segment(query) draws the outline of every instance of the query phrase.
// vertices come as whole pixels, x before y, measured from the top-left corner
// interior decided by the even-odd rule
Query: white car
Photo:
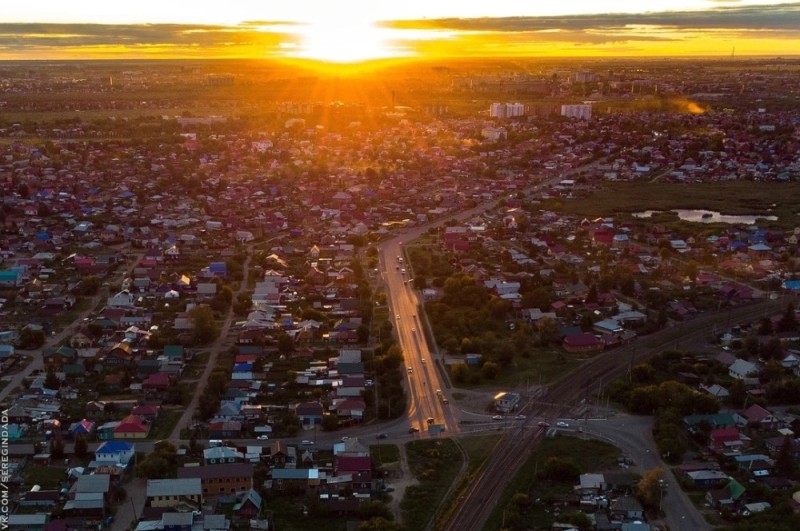
[[[411,330],[413,334],[414,333],[416,332],[416,328],[412,328]]]
[[[562,421],[558,421],[556,424],[556,426],[561,428],[565,428],[569,427],[569,424],[566,422]]]
[[[515,416],[516,420],[525,420],[526,418],[526,416],[522,414],[519,414]]]
[[[269,439],[268,435],[259,435],[258,437],[257,435],[257,440],[267,440]]]
[[[413,367],[409,366],[407,368],[407,372],[409,373],[413,373]]]
[[[314,445],[314,442],[309,440],[302,440],[302,445]]]
[[[492,418],[492,420],[503,420],[504,417],[501,415],[494,415]]]

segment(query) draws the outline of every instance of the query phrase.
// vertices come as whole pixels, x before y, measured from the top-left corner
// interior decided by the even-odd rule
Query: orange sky
[[[113,3],[98,10],[95,2],[43,0],[28,8],[28,3],[16,2],[4,7],[0,31],[0,59],[183,58],[253,58],[303,57],[335,62],[348,62],[387,57],[572,56],[727,56],[735,47],[736,55],[794,55],[800,51],[800,3],[753,0],[659,0],[645,3],[649,12],[641,12],[642,1],[612,0],[603,3],[569,0],[543,6],[517,0],[423,2],[415,0],[401,2],[340,0],[301,0],[258,3],[230,0],[223,3],[199,0],[193,2],[141,0],[133,3]]]

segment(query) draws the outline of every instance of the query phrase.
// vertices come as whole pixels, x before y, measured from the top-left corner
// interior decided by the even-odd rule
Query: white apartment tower
[[[561,105],[561,115],[566,117],[586,120],[590,120],[592,115],[592,105],[588,104],[574,104],[570,105]]]
[[[505,103],[495,102],[490,105],[489,114],[490,118],[507,118],[524,116],[525,112],[525,105],[521,103]]]

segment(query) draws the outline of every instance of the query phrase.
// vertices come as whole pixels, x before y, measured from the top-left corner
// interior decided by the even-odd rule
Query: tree
[[[798,328],[798,323],[795,314],[795,309],[793,303],[790,302],[787,306],[786,311],[779,322],[778,321],[777,330],[779,332],[785,332],[796,331]]]
[[[784,437],[783,444],[775,461],[775,474],[781,476],[788,478],[793,478],[796,471],[796,465],[792,453],[793,441],[788,435]]]
[[[277,349],[279,354],[283,355],[287,355],[294,351],[294,342],[292,337],[285,333],[281,333],[277,339]]]
[[[580,475],[580,471],[573,463],[557,457],[549,457],[545,462],[541,471],[538,475],[541,479],[556,481],[577,481]]]
[[[191,310],[190,315],[193,321],[192,338],[195,344],[204,345],[209,343],[217,337],[218,332],[212,309],[206,304],[198,306]]]
[[[31,349],[38,349],[45,343],[45,334],[43,330],[39,329],[34,329],[26,327],[20,331],[19,340],[20,349],[28,350]]]
[[[458,363],[450,366],[450,372],[454,382],[460,384],[465,383],[469,370],[468,366],[464,363]]]
[[[486,361],[481,369],[481,373],[483,378],[489,380],[493,380],[497,375],[499,371],[499,366],[495,363],[491,361]]]
[[[644,507],[654,510],[658,508],[661,500],[663,483],[663,468],[657,467],[645,472],[642,478],[636,486],[636,496]]]
[[[324,431],[332,431],[336,430],[339,426],[339,420],[337,414],[327,414],[323,416],[321,426]]]
[[[64,454],[64,443],[60,436],[56,435],[55,438],[51,439],[49,446],[49,450],[51,457],[55,459],[59,459],[63,458]]]
[[[76,434],[74,441],[74,452],[76,456],[81,458],[87,456],[88,447],[88,443],[86,437],[82,434]]]
[[[56,390],[60,389],[61,384],[57,377],[54,369],[51,366],[47,371],[44,383],[44,385],[47,389]]]

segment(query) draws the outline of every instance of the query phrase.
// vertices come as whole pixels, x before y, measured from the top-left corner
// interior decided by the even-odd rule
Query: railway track
[[[524,409],[529,419],[521,426],[506,433],[494,452],[484,463],[466,494],[456,502],[457,506],[450,514],[450,519],[437,527],[447,531],[479,531],[483,528],[491,512],[498,503],[507,483],[526,461],[545,434],[546,430],[532,424],[531,417],[543,417],[552,418],[561,416],[594,390],[600,391],[603,386],[626,373],[632,367],[647,360],[666,349],[696,343],[707,338],[713,326],[725,321],[729,323],[749,321],[785,309],[783,300],[769,300],[748,305],[702,315],[693,320],[671,328],[665,329],[616,349],[596,355],[554,383],[543,398],[549,405],[534,401]]]

